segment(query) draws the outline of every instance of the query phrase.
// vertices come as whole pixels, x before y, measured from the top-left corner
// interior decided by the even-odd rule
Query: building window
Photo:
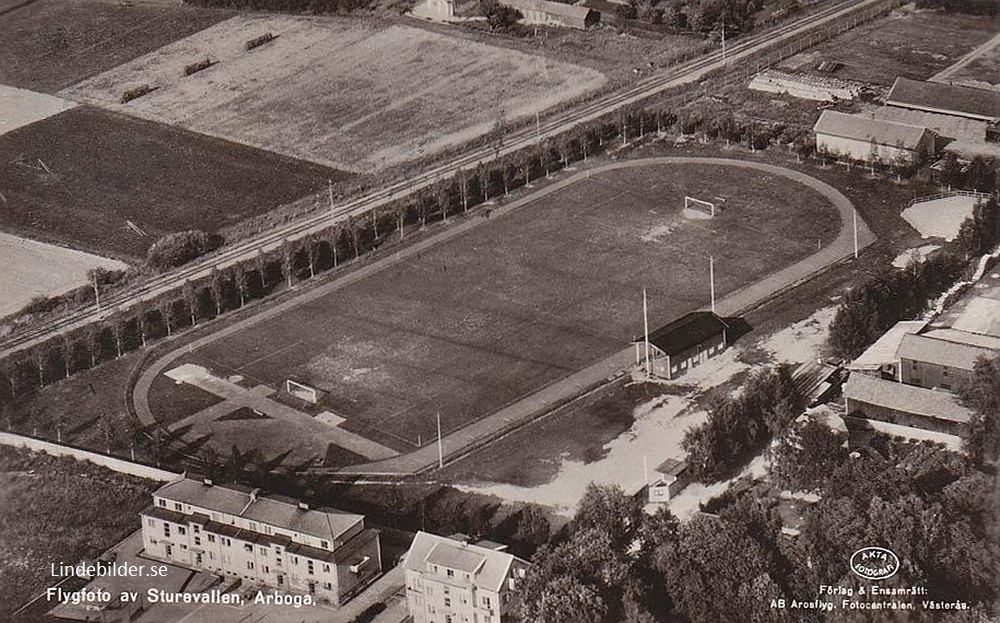
[[[307,562],[307,571],[309,575],[314,575],[314,562],[310,560],[308,561]]]
[[[170,545],[166,545],[165,548],[165,552],[167,557],[171,557],[172,555],[172,546]]]
[[[174,506],[176,511],[182,511],[183,509],[183,507],[181,503],[175,503]]]
[[[444,600],[444,606],[450,608],[451,606],[451,602],[450,598],[446,597]]]
[[[186,528],[182,526],[180,526],[179,525],[178,530],[179,535],[186,535]]]
[[[200,534],[200,526],[196,524],[194,524],[193,527],[194,533],[198,534],[199,532]]]
[[[492,609],[491,602],[490,598],[485,596],[482,599],[482,603],[484,608],[488,609]]]
[[[253,550],[252,545],[248,544],[244,544],[244,548],[246,552],[251,553],[252,553]]]
[[[232,543],[231,544],[231,539],[227,538],[225,538],[224,537],[223,542],[226,547],[231,547]]]
[[[170,529],[170,525],[165,522],[163,526],[163,529],[164,537],[169,537],[171,536]]]
[[[283,576],[279,574],[277,577],[277,584],[279,587],[283,586],[284,582]]]
[[[201,553],[197,553],[195,557],[195,562],[197,565],[201,565],[203,561],[203,558]]]
[[[321,547],[324,549],[329,549],[329,542],[324,540],[325,541],[321,541]]]
[[[208,542],[213,543],[216,541],[215,535],[211,534],[208,534]]]
[[[194,538],[194,543],[196,546],[200,546],[201,545],[201,541],[200,537],[196,536]]]
[[[247,561],[247,569],[249,570],[253,570],[254,568],[254,563],[251,561]]]
[[[150,526],[155,526],[155,519],[154,521],[151,517],[150,519],[147,519],[147,524]]]
[[[328,564],[324,564],[323,567],[323,572],[328,573],[330,572],[330,565]]]
[[[454,570],[450,569],[447,569],[447,577],[452,578],[454,577]]]
[[[327,590],[332,590],[332,583],[328,582],[324,584],[324,588]]]
[[[166,505],[166,501],[162,499],[158,500],[158,505],[165,508],[167,504]]]

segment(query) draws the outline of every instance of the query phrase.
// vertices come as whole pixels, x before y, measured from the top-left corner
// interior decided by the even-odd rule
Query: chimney
[[[203,484],[210,487],[213,486],[213,480],[210,478],[204,478],[203,480]]]
[[[261,490],[260,488],[254,488],[250,493],[250,499],[251,503],[257,501],[257,497]]]
[[[307,503],[299,501],[298,505],[298,509],[307,511],[309,510],[309,506]]]

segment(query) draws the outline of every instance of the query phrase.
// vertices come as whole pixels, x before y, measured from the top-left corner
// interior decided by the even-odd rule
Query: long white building
[[[466,537],[447,538],[419,531],[404,560],[407,606],[414,623],[500,623],[508,620],[513,607],[513,597],[526,573],[530,563],[504,551],[505,546],[489,542],[469,543]]]
[[[261,495],[259,490],[232,485],[214,485],[209,481],[182,479],[163,486],[153,494],[153,505],[141,511],[144,548],[147,556],[241,580],[247,584],[273,587],[290,592],[306,593],[334,605],[341,605],[382,571],[379,532],[365,528],[364,517],[331,509],[315,509],[281,496]]]

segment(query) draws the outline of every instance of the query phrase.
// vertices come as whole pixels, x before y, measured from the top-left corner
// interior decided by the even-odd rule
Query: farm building
[[[898,368],[899,364],[898,351],[901,342],[906,335],[918,333],[924,329],[927,323],[924,319],[916,321],[902,321],[898,322],[886,332],[874,343],[848,365],[849,371],[890,380],[898,380]]]
[[[914,80],[900,77],[896,79],[885,101],[887,105],[907,109],[966,118],[991,123],[1000,121],[1000,92],[972,87]]]
[[[826,110],[822,114],[813,129],[816,136],[816,146],[818,152],[858,161],[890,163],[900,161],[919,162],[935,153],[935,134],[925,127],[916,126]]]
[[[578,6],[545,0],[501,0],[501,4],[517,10],[521,13],[523,22],[529,24],[566,27],[580,29],[585,29],[593,27],[600,23],[601,13],[593,9],[582,6]]]
[[[969,430],[969,423],[973,415],[971,411],[960,404],[955,396],[949,392],[908,385],[861,374],[852,374],[843,388],[847,414],[896,425],[962,437],[967,437]]]
[[[690,313],[650,333],[647,338],[635,340],[637,363],[642,364],[644,355],[643,349],[647,340],[650,348],[650,370],[653,375],[668,379],[676,378],[696,366],[721,353],[727,346],[727,323],[714,313],[705,311]]]
[[[797,74],[769,69],[755,75],[751,81],[748,88],[754,91],[770,93],[783,94],[802,99],[829,102],[840,100],[854,100],[860,98],[868,87],[864,83],[827,77],[819,77],[801,74]]]
[[[975,364],[980,357],[991,358],[997,353],[993,350],[970,342],[912,334],[903,337],[898,350],[899,366],[899,379],[902,383],[923,387],[950,390],[960,381],[970,378]],[[953,331],[953,335],[965,332]]]

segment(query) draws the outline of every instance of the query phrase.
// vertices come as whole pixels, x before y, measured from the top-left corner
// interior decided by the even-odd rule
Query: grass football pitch
[[[642,288],[648,289],[653,328],[709,303],[708,256],[715,256],[717,295],[722,296],[813,253],[835,237],[841,226],[838,212],[821,196],[791,180],[758,171],[722,166],[670,164],[601,172],[537,200],[374,275],[205,346],[180,361],[195,361],[222,376],[236,375],[279,389],[289,376],[326,392],[325,406],[348,419],[343,426],[404,452],[435,438],[435,414],[440,411],[445,435],[625,346],[642,331]],[[717,202],[717,217],[710,220],[682,213],[685,194]]]

